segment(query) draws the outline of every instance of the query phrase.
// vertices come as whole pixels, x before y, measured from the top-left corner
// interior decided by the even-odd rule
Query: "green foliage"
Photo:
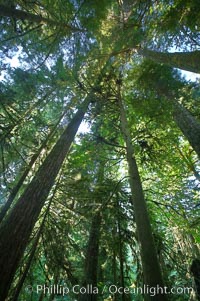
[[[199,162],[195,153],[174,121],[174,100],[180,103],[199,120],[199,82],[191,83],[182,78],[179,72],[173,68],[132,55],[131,48],[141,46],[152,46],[156,49],[168,49],[173,46],[189,47],[192,51],[198,37],[199,11],[197,1],[137,1],[133,3],[129,1],[45,1],[16,1],[12,3],[24,11],[61,23],[53,27],[1,16],[1,65],[3,78],[0,83],[1,113],[1,123],[0,127],[1,141],[0,157],[1,161],[1,199],[0,204],[4,204],[10,192],[44,142],[45,144],[17,194],[20,195],[54,145],[82,101],[89,95],[91,102],[85,120],[89,127],[87,133],[79,132],[41,213],[33,232],[11,288],[10,296],[13,294],[25,269],[36,234],[47,211],[45,222],[32,263],[20,294],[19,300],[39,300],[40,296],[35,292],[35,286],[39,284],[72,286],[83,282],[85,259],[92,219],[99,210],[102,217],[99,247],[98,286],[101,291],[104,286],[114,284],[121,287],[123,278],[125,287],[142,286],[143,280],[139,245],[135,220],[135,213],[131,200],[126,161],[126,150],[120,125],[120,117],[118,101],[120,87],[124,102],[135,155],[138,165],[151,222],[158,255],[167,286],[192,286],[189,270],[192,259],[199,256]],[[63,22],[85,30],[71,34],[64,27]],[[19,67],[11,67],[9,62],[16,54],[19,59]],[[74,294],[67,296],[53,296],[55,300],[73,300]],[[172,300],[188,300],[191,296],[172,296]],[[110,293],[106,290],[103,296],[98,296],[99,300],[109,298]],[[142,300],[142,295],[132,296],[132,300]],[[33,293],[24,289],[29,285],[34,287]],[[183,39],[189,34],[190,43]],[[49,135],[56,125],[54,133],[49,139]],[[49,300],[50,296],[43,296],[43,300]]]
[[[84,26],[92,32],[94,32],[98,30],[101,25],[101,21],[104,20],[105,17],[108,12],[108,10],[111,6],[113,2],[112,0],[107,1],[103,0],[100,2],[97,0],[93,1],[91,0],[87,0],[82,3],[81,0],[79,4],[78,15],[83,25]]]

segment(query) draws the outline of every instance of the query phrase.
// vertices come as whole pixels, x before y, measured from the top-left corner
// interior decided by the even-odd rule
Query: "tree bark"
[[[167,101],[171,103],[173,107],[172,106],[173,112],[173,117],[175,122],[182,132],[185,137],[188,141],[197,154],[200,159],[200,124],[198,120],[193,116],[187,108],[185,108],[182,104],[178,102],[177,97],[177,96],[173,91],[169,90],[169,87],[164,83],[160,85],[156,83],[155,84],[154,88],[161,97],[165,97]]]
[[[173,100],[174,106],[174,119],[178,127],[179,127],[183,134],[187,139],[190,144],[197,154],[200,160],[200,124],[188,110],[179,103],[174,101]]]
[[[93,288],[97,287],[98,262],[99,248],[100,229],[101,225],[101,215],[99,211],[93,216],[90,232],[89,238],[86,255],[85,262],[85,269],[83,285],[85,287],[87,287],[87,285],[91,285]],[[97,299],[98,294],[97,294],[90,292],[92,293],[84,294],[80,295],[80,301],[96,301]]]
[[[142,49],[137,49],[137,53],[152,60],[156,62],[165,64],[175,68],[177,68],[188,71],[196,73],[200,73],[200,51],[197,50],[192,52],[181,52],[167,53],[159,52],[147,49],[144,49],[140,48]]]
[[[5,301],[7,294],[21,258],[22,257],[34,226],[40,213],[46,199],[54,183],[56,177],[69,150],[77,131],[84,116],[90,101],[89,97],[87,97],[80,108],[75,115],[41,166],[35,176],[22,195],[4,223],[2,225],[0,229],[0,301]]]
[[[126,145],[126,152],[128,165],[129,179],[132,196],[132,199],[134,207],[135,217],[138,234],[138,237],[140,245],[142,264],[143,270],[144,284],[146,288],[147,286],[156,288],[158,285],[160,288],[164,288],[164,285],[161,271],[157,256],[150,222],[148,214],[147,207],[144,197],[142,185],[136,161],[129,128],[123,103],[121,97],[120,89],[120,85],[118,85],[118,101],[120,109],[121,127],[124,138]],[[167,300],[167,296],[159,291],[153,296],[147,293],[144,296],[146,301],[154,300],[159,301],[163,301]]]
[[[40,16],[42,15],[37,15],[24,11],[17,9],[14,8],[10,6],[0,5],[0,16],[8,17],[23,20],[25,20],[36,23],[43,23],[47,24],[51,26],[58,26],[68,30],[72,32],[81,32],[82,30],[76,27],[74,27],[66,23],[57,21],[47,18]]]

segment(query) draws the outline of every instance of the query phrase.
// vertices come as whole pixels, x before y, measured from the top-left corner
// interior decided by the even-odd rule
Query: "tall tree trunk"
[[[175,68],[177,68],[192,72],[199,73],[200,73],[200,51],[197,50],[192,52],[182,52],[166,53],[154,51],[153,50],[145,49],[139,48],[141,49],[137,49],[137,53],[152,60],[156,62],[165,64]]]
[[[174,101],[174,119],[176,123],[182,132],[183,134],[187,139],[190,144],[197,154],[200,160],[200,124],[188,110],[179,103]]]
[[[58,125],[65,114],[67,112],[64,112],[58,121],[49,134],[36,153],[32,156],[30,161],[28,165],[21,176],[16,184],[11,191],[7,201],[3,207],[0,212],[0,223],[1,223],[5,216],[7,212],[10,208],[15,198],[28,174],[36,161],[40,155],[41,151],[45,148],[47,144],[53,135]]]
[[[126,145],[129,176],[130,185],[135,215],[136,224],[138,233],[138,237],[140,245],[141,254],[143,271],[144,283],[145,287],[156,287],[158,286],[162,288],[164,287],[160,266],[158,260],[153,237],[152,232],[151,226],[148,214],[147,207],[144,197],[141,181],[135,157],[129,128],[123,103],[121,98],[120,85],[118,85],[118,101],[120,109],[121,125],[122,131]],[[163,301],[167,300],[166,296],[159,291],[155,296],[151,296],[147,292],[145,295],[145,300],[148,301],[150,300]]]
[[[29,238],[46,199],[54,183],[56,177],[69,150],[78,129],[86,111],[90,101],[89,97],[87,97],[63,133],[50,153],[47,157],[31,182],[20,198],[8,217],[2,225],[0,229],[0,301],[4,301],[6,297],[21,258],[25,250]]]
[[[97,287],[98,262],[99,248],[100,229],[101,225],[101,215],[99,211],[93,216],[93,217],[92,221],[87,249],[85,261],[85,266],[84,279],[83,286],[87,288],[87,285],[91,285],[93,288]],[[84,294],[80,295],[80,301],[96,301],[97,299],[98,294],[92,293]]]
[[[8,17],[23,20],[27,20],[31,22],[38,23],[44,23],[49,25],[50,26],[58,26],[63,28],[72,32],[77,32],[77,31],[81,32],[81,29],[72,26],[66,23],[57,21],[47,18],[43,17],[40,15],[36,15],[28,12],[13,8],[14,7],[4,5],[0,5],[0,16]]]

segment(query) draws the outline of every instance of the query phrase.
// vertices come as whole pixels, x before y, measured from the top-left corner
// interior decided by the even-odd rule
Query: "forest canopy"
[[[0,159],[0,301],[54,301],[58,300],[99,301],[168,301],[200,300],[200,200],[200,79],[200,3],[195,0],[174,0],[170,1],[144,0],[28,0],[10,1],[0,0]]]

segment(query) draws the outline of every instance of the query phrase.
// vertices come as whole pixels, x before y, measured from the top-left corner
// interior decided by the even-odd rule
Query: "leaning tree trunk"
[[[112,262],[112,268],[113,280],[113,284],[116,285],[117,285],[117,267],[116,252],[115,247],[113,247]],[[114,234],[113,232],[113,238],[114,236],[115,232]]]
[[[164,96],[168,102],[172,104],[173,114],[174,121],[175,121],[177,125],[180,129],[185,137],[188,141],[197,154],[200,159],[200,123],[191,113],[191,112],[180,103],[179,103],[177,99],[176,100],[177,96],[173,91],[174,90],[169,90],[168,86],[164,84],[160,85],[156,83],[155,87],[154,87],[158,94],[163,97]]]
[[[61,22],[47,18],[43,17],[40,15],[36,15],[32,13],[27,12],[19,9],[16,9],[8,5],[0,5],[0,16],[12,18],[16,19],[25,20],[36,23],[43,24],[47,24],[50,26],[58,26],[70,31],[73,32],[81,31],[82,30],[76,27],[75,27],[63,22]]]
[[[192,52],[181,52],[167,53],[159,52],[147,49],[139,48],[141,49],[137,49],[137,53],[152,60],[156,62],[165,64],[175,68],[177,68],[192,72],[199,73],[200,73],[200,51],[197,50]]]
[[[8,217],[2,225],[0,229],[0,301],[4,301],[7,295],[14,276],[19,264],[21,257],[22,257],[34,226],[40,213],[46,199],[54,183],[56,177],[69,150],[78,129],[84,117],[84,115],[90,102],[89,97],[87,97],[80,108],[75,115],[47,157],[31,182],[20,198]]]
[[[121,127],[124,138],[126,145],[126,152],[128,165],[129,177],[131,191],[134,208],[136,224],[138,233],[138,237],[140,245],[141,254],[143,271],[144,283],[145,287],[158,287],[164,288],[161,270],[158,260],[153,237],[152,232],[151,226],[148,214],[147,207],[144,197],[141,181],[135,157],[129,128],[123,103],[121,98],[120,85],[118,85],[118,101],[120,109]],[[163,301],[167,300],[166,295],[160,293],[160,290],[155,296],[151,296],[147,292],[145,295],[145,300],[147,301],[154,300],[159,301]]]
[[[183,134],[187,139],[190,144],[197,154],[200,159],[200,124],[190,112],[184,107],[179,103],[174,101],[174,119],[176,123],[182,132]]]
[[[90,232],[89,239],[87,247],[85,262],[85,266],[84,279],[83,286],[87,288],[87,285],[91,285],[94,289],[97,287],[97,280],[98,266],[99,246],[100,231],[101,223],[101,215],[99,211],[93,216],[92,220]],[[98,294],[92,293],[93,292],[85,294],[80,295],[79,301],[96,301],[97,299]]]
[[[179,147],[177,147],[177,149],[183,161],[187,166],[190,171],[192,172],[196,179],[196,180],[200,181],[200,174],[196,168],[193,161],[192,160],[192,159],[190,155],[191,154],[183,154],[183,153]]]

